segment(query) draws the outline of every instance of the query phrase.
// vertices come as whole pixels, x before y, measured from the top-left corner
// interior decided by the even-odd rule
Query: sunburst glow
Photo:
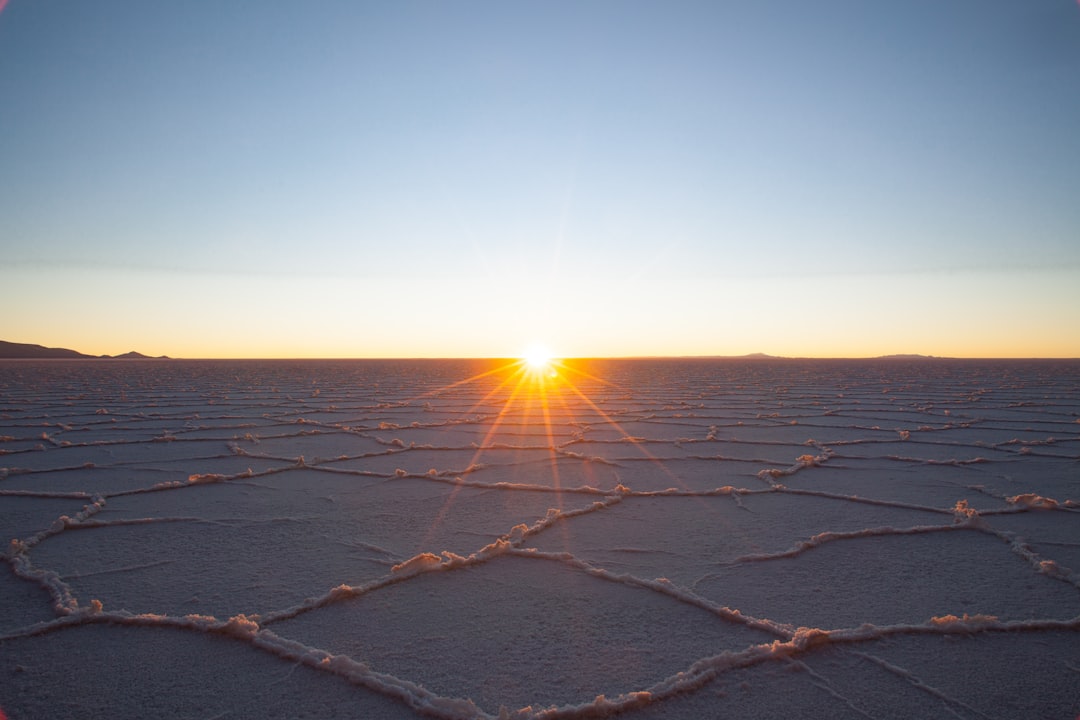
[[[546,469],[538,463],[503,481],[540,492],[552,492],[551,506],[562,511],[564,488],[563,463],[585,457],[569,447],[588,442],[583,435],[590,425],[597,424],[616,433],[619,442],[631,444],[658,472],[670,477],[672,488],[686,484],[614,417],[603,409],[604,398],[611,393],[624,393],[617,384],[599,376],[587,360],[556,358],[546,346],[536,344],[516,358],[412,398],[409,402],[436,399],[447,403],[461,390],[471,399],[469,406],[462,409],[462,415],[486,430],[471,457],[454,479],[454,485],[419,547],[428,547],[453,508],[461,491],[468,486],[489,487],[474,482],[469,475],[484,468],[484,456],[489,453],[500,454],[510,448],[531,453],[547,452]],[[598,475],[593,461],[586,459],[580,483],[593,488],[600,488],[604,482]],[[569,435],[558,430],[567,427],[577,428]],[[629,488],[616,479],[617,486],[629,493]]]
[[[531,345],[521,357],[527,367],[534,372],[544,372],[550,369],[553,361],[553,356],[550,350],[546,346],[540,345]]]

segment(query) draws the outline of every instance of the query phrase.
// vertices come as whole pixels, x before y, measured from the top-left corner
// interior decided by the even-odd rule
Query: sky
[[[1080,5],[1074,0],[822,0],[461,2],[44,0],[0,0],[0,339],[116,355],[129,350],[180,357],[508,357],[540,342],[561,356],[770,354],[815,357],[857,357],[907,353],[971,357],[1080,357]]]

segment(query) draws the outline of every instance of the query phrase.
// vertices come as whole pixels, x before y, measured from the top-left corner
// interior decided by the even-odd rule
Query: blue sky
[[[10,0],[0,12],[0,265],[0,337],[106,354],[131,349],[182,356],[506,356],[541,341],[565,355],[696,354],[872,355],[899,352],[959,355],[1080,355],[1080,5],[1070,0],[958,0],[778,2],[190,2]]]

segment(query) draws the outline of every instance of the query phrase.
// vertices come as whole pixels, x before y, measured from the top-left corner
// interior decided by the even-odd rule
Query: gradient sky
[[[1074,0],[772,0],[685,2],[476,2],[0,0],[0,338],[112,355],[130,350],[184,357],[508,356],[541,341],[561,355],[725,355],[866,356],[904,352],[959,356],[1080,356],[1080,5]]]

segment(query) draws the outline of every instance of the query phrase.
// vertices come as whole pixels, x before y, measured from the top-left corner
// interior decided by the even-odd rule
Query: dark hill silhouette
[[[63,348],[51,348],[34,344],[16,343],[4,341],[0,341],[0,358],[32,359],[37,358],[90,358],[95,357],[72,350]]]
[[[128,352],[121,355],[113,356],[106,355],[100,356],[88,355],[74,350],[63,348],[51,348],[35,344],[9,342],[0,340],[0,359],[97,359],[101,358],[108,359],[158,359],[133,351]],[[167,359],[166,356],[160,356],[160,359]]]

